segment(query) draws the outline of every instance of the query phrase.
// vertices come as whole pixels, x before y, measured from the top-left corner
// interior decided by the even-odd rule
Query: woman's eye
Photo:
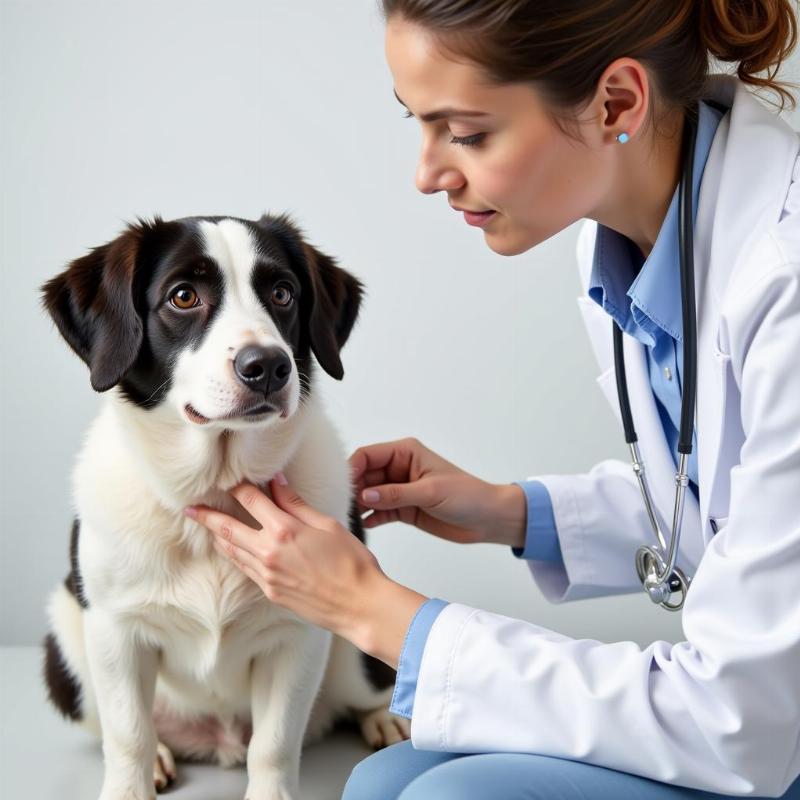
[[[485,133],[477,133],[469,136],[461,137],[453,136],[450,140],[450,144],[458,144],[466,146],[474,146],[479,144],[483,140],[486,135]]]
[[[278,306],[288,306],[291,302],[293,298],[292,288],[285,284],[279,284],[273,288],[271,298]]]
[[[189,309],[200,305],[200,300],[195,290],[191,286],[185,285],[177,288],[172,294],[170,298],[170,303],[175,307],[182,310]]]
[[[465,146],[475,146],[481,143],[485,137],[487,133],[478,133],[463,137],[453,136],[450,140],[450,144],[457,144]],[[414,116],[411,111],[407,109],[402,116],[405,118],[409,118]]]

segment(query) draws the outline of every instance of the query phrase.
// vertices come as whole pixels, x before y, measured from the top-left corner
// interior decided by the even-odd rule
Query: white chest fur
[[[210,532],[183,515],[184,505],[202,502],[222,509],[255,527],[259,527],[226,491],[244,479],[263,485],[279,469],[283,469],[294,489],[316,508],[347,524],[350,491],[347,465],[336,432],[318,407],[311,404],[277,436],[266,431],[235,435],[223,442],[153,413],[128,407],[112,395],[90,430],[74,471],[74,490],[80,525],[79,555],[84,588],[90,607],[102,608],[137,637],[160,651],[159,680],[165,689],[179,686],[182,704],[194,711],[247,710],[250,663],[254,655],[278,646],[305,624],[290,612],[270,603],[256,584],[213,550]],[[176,693],[172,705],[180,704]]]

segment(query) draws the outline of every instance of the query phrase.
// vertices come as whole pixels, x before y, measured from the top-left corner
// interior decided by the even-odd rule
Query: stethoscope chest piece
[[[636,552],[636,567],[639,579],[653,603],[660,605],[667,610],[678,611],[683,607],[691,580],[679,568],[675,567],[667,581],[661,581],[658,574],[664,570],[664,562],[662,556],[655,548],[648,546],[640,546]],[[671,600],[673,594],[679,595],[677,600]]]

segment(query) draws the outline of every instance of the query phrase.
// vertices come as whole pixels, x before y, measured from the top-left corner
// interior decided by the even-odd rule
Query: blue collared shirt
[[[676,189],[652,250],[647,259],[628,238],[605,226],[598,224],[588,295],[612,317],[625,333],[633,336],[645,345],[648,358],[649,376],[659,414],[676,466],[681,406],[681,377],[683,373],[683,334],[678,245],[678,211],[679,193]],[[409,625],[398,664],[397,677],[390,711],[408,718],[412,716],[418,673],[426,640],[436,618],[448,602],[432,597],[420,607]],[[544,484],[538,480],[513,481],[525,491],[527,507],[525,548],[511,548],[516,557],[559,562],[562,558],[551,500]],[[704,102],[700,102],[692,188],[694,222],[703,170],[723,112]],[[698,497],[697,434],[695,430],[692,452],[688,461],[689,487]]]

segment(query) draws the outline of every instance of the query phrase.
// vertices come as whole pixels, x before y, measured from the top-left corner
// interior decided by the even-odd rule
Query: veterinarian
[[[534,624],[420,594],[387,578],[372,554],[340,525],[309,506],[278,475],[267,494],[247,484],[233,491],[264,528],[258,532],[206,507],[193,512],[212,532],[218,545],[272,600],[348,639],[399,670],[391,710],[411,720],[411,741],[399,741],[360,762],[345,787],[345,800],[515,799],[773,797],[800,798],[800,169],[798,135],[754,89],[793,99],[775,73],[796,43],[796,7],[790,0],[384,0],[386,51],[397,97],[422,126],[422,148],[416,178],[420,192],[445,194],[497,254],[520,254],[581,219],[577,256],[584,291],[578,303],[600,368],[598,382],[624,424],[632,461],[603,460],[585,474],[535,476],[505,486],[487,483],[446,461],[412,438],[360,447],[350,459],[367,529],[398,519],[453,542],[496,542],[526,561],[539,588],[552,603],[639,591],[666,608],[683,610],[684,641],[650,643],[578,641]],[[710,74],[709,55],[736,65],[736,75]]]

